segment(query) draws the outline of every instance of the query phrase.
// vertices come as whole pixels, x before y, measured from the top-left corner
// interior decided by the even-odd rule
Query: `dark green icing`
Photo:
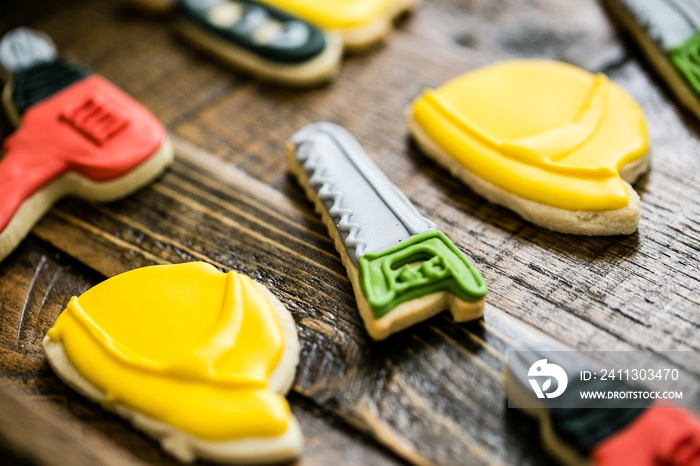
[[[676,68],[683,76],[698,97],[700,98],[700,30],[698,30],[686,41],[682,44],[672,49],[669,53],[669,57],[671,61]]]
[[[87,76],[92,73],[85,67],[59,59],[54,61],[42,63],[17,71],[13,75],[12,100],[20,116],[28,107],[54,94],[75,82]]]
[[[370,305],[376,318],[382,317],[399,304],[434,292],[448,290],[465,301],[474,302],[484,297],[488,291],[483,279],[464,254],[459,251],[443,233],[438,230],[432,229],[415,235],[378,253],[368,253],[360,257],[358,265],[362,290]]]
[[[627,426],[631,423],[648,407],[652,400],[604,400],[610,408],[592,408],[588,405],[600,404],[602,400],[582,400],[579,390],[594,391],[614,391],[639,390],[621,381],[597,380],[583,382],[572,377],[565,392],[557,398],[548,401],[551,406],[549,410],[552,427],[557,437],[585,457],[598,444]],[[575,405],[579,407],[570,408]]]
[[[178,10],[183,17],[207,32],[221,39],[243,48],[256,55],[269,60],[285,64],[295,64],[302,63],[315,57],[323,52],[326,47],[326,41],[324,35],[319,29],[305,21],[275,8],[253,0],[180,0],[178,4]],[[282,37],[280,42],[275,42],[264,44],[257,43],[252,39],[255,28],[251,28],[245,21],[240,20],[228,28],[223,28],[211,22],[207,16],[207,12],[214,6],[228,1],[243,5],[244,10],[243,17],[250,15],[256,16],[265,15],[271,19],[280,22],[284,31],[288,32],[290,28],[305,28],[308,32],[301,43],[286,41]]]

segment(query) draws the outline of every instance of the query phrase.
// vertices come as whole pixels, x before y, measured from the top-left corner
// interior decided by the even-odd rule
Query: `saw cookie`
[[[700,420],[691,412],[661,400],[608,400],[608,407],[598,407],[595,399],[582,399],[579,391],[624,391],[638,389],[618,379],[580,381],[579,372],[592,369],[587,362],[564,348],[549,345],[546,351],[538,350],[531,345],[519,344],[509,351],[507,373],[508,399],[525,413],[539,420],[542,440],[547,451],[562,464],[568,466],[670,465],[679,466],[692,466],[700,463]],[[556,396],[547,399],[546,405],[536,397],[531,380],[533,376],[557,376],[555,372],[547,373],[548,365],[563,372],[565,366],[568,383],[556,388]],[[556,356],[553,364],[544,358]]]
[[[295,134],[288,144],[288,159],[290,170],[296,177],[325,223],[346,268],[353,287],[359,311],[369,335],[376,340],[381,340],[396,332],[435,315],[448,308],[457,322],[475,320],[483,315],[486,286],[481,276],[469,261],[433,223],[420,215],[412,204],[372,162],[355,139],[341,127],[328,123],[317,123],[308,126]]]
[[[284,461],[298,456],[302,446],[302,435],[284,396],[292,384],[299,355],[299,345],[293,320],[286,308],[263,286],[236,272],[223,273],[207,263],[192,263],[140,268],[110,278],[70,301],[43,342],[48,362],[57,375],[76,391],[132,422],[135,427],[158,440],[165,451],[182,461],[190,462],[197,458],[227,463],[258,463]]]
[[[294,86],[312,86],[328,81],[337,73],[342,54],[342,43],[337,35],[324,32],[308,22],[281,10],[254,0],[179,0],[176,7],[178,11],[176,22],[176,29],[195,45],[225,62],[264,80]]]
[[[680,103],[700,118],[700,5],[690,0],[606,0],[602,2],[612,16],[634,39],[652,64],[671,89]]]
[[[392,30],[394,20],[417,6],[419,0],[264,0],[269,4],[297,15],[325,30],[339,34],[346,49],[350,51],[363,51],[382,41]]]
[[[10,119],[19,128],[3,142],[5,154],[0,163],[0,261],[12,251],[50,207],[61,197],[71,195],[97,201],[111,201],[125,196],[143,187],[160,175],[173,159],[173,150],[162,125],[147,110],[109,82],[82,66],[58,58],[52,42],[46,35],[23,28],[8,33],[0,42],[0,63],[10,76],[3,90],[3,103]]]
[[[409,106],[406,117],[409,129],[419,148],[478,193],[493,202],[507,207],[533,223],[559,232],[586,235],[631,234],[636,230],[640,211],[640,198],[631,186],[648,168],[648,137],[643,113],[631,97],[601,74],[594,75],[574,66],[554,61],[525,60],[503,62],[470,72],[452,80],[435,90],[427,90]]]

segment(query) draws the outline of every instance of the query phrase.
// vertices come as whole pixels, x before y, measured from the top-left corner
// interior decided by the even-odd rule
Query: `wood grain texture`
[[[14,389],[0,384],[0,449],[0,457],[7,466],[34,464],[60,464],[104,466],[109,465],[145,465],[129,453],[110,448],[107,442],[91,432],[80,432],[77,427],[78,423],[57,409],[48,408],[43,405],[40,410],[31,398],[18,395]]]
[[[68,296],[78,295],[103,280],[104,276],[67,257],[41,241],[29,237],[3,265],[0,271],[0,407],[0,459],[11,453],[24,460],[32,460],[33,464],[80,465],[115,464],[145,464],[174,465],[179,464],[162,452],[154,442],[134,429],[126,422],[72,391],[58,379],[48,366],[41,345],[41,340],[66,305]],[[390,466],[404,463],[379,447],[370,439],[323,413],[318,408],[301,397],[292,395],[290,401],[294,413],[304,430],[306,444],[304,457],[296,465],[317,465],[337,463],[357,465],[373,464]]]
[[[368,339],[356,311],[349,282],[322,224],[306,205],[288,198],[176,137],[177,163],[158,182],[125,200],[105,207],[78,201],[65,201],[55,208],[35,229],[36,235],[109,277],[137,266],[204,259],[223,269],[242,271],[268,286],[293,311],[302,343],[301,362],[293,390],[375,438],[414,464],[450,464],[463,457],[473,464],[507,464],[520,455],[524,446],[513,432],[504,406],[503,367],[507,347],[513,340],[533,333],[527,326],[508,316],[516,306],[497,307],[498,298],[490,298],[484,321],[459,326],[443,315],[379,344]],[[698,398],[698,367],[688,367],[688,396]],[[543,457],[523,454],[519,464],[538,464]],[[576,326],[556,338],[566,341],[576,336]],[[476,257],[477,267],[486,270],[483,259]],[[579,329],[587,322],[573,315]],[[634,346],[622,341],[618,347],[628,349]],[[460,239],[458,230],[450,235]],[[465,247],[463,238],[457,246]]]
[[[54,270],[67,264],[84,271],[56,291],[56,307],[49,318],[40,306],[52,275],[33,276],[46,252],[32,255],[25,245],[0,267],[3,312],[8,335],[21,336],[15,346],[2,344],[3,373],[25,391],[28,370],[39,370],[41,355],[18,350],[20,342],[40,338],[69,295],[98,279],[147,264],[205,260],[221,268],[239,270],[266,284],[292,310],[300,335],[303,355],[294,388],[299,404],[312,402],[324,410],[317,422],[340,418],[415,464],[544,464],[547,460],[539,447],[535,424],[505,409],[502,373],[506,348],[512,340],[543,332],[571,346],[591,350],[697,350],[700,346],[700,201],[700,159],[697,123],[679,111],[633,52],[629,54],[596,2],[449,0],[425,1],[416,14],[403,21],[385,46],[373,54],[348,58],[336,83],[309,92],[292,92],[256,83],[198,54],[168,33],[165,20],[127,12],[113,3],[73,0],[28,24],[50,33],[62,51],[89,64],[151,108],[175,137],[178,162],[160,181],[123,201],[101,207],[72,199],[59,203],[35,229],[35,235],[76,259],[51,259]],[[635,185],[643,199],[639,233],[621,238],[581,238],[544,231],[479,198],[420,153],[408,139],[402,109],[427,86],[435,86],[460,73],[497,60],[527,57],[559,58],[595,71],[604,71],[639,102],[646,115],[652,140],[652,172]],[[354,133],[380,167],[474,262],[490,285],[484,321],[458,326],[442,315],[382,343],[371,342],[362,329],[348,280],[326,232],[284,165],[284,141],[304,124],[324,119],[340,123]],[[160,458],[157,449],[122,425],[120,448],[128,448],[150,462]],[[698,367],[686,367],[694,407],[698,408]],[[341,429],[335,439],[349,438],[356,454],[366,441]],[[94,424],[119,422],[86,408]],[[40,241],[29,239],[30,249],[54,251]],[[23,15],[0,16],[8,29]],[[38,294],[24,303],[32,282]],[[314,464],[313,449],[303,460]],[[35,392],[39,402],[51,392]],[[70,406],[86,404],[73,396]]]

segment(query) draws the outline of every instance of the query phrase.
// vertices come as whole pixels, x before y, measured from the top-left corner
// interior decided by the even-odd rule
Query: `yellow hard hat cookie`
[[[601,74],[595,75],[574,66],[559,62],[539,60],[524,60],[499,63],[457,77],[436,90],[426,90],[408,109],[409,128],[420,148],[443,165],[477,192],[492,201],[510,208],[534,223],[561,232],[592,235],[629,234],[636,230],[639,214],[639,197],[629,185],[648,169],[648,137],[643,114],[632,98]]]
[[[321,28],[339,33],[346,48],[352,50],[361,50],[369,47],[382,40],[391,30],[393,19],[412,9],[418,4],[418,0],[263,0],[267,4],[303,18]]]
[[[302,441],[301,433],[283,395],[290,387],[298,360],[299,346],[293,321],[283,305],[262,286],[235,272],[221,273],[210,264],[196,263],[147,267],[133,270],[104,281],[78,297],[73,297],[43,342],[50,366],[69,385],[93,400],[129,419],[138,427],[158,439],[167,451],[182,460],[188,461],[197,457],[228,462],[290,459],[299,454]]]

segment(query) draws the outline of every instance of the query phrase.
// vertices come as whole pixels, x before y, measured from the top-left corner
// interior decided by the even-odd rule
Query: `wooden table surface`
[[[121,201],[101,206],[69,198],[57,204],[0,268],[0,450],[41,463],[82,464],[175,464],[151,440],[64,386],[48,368],[39,343],[70,297],[115,274],[140,266],[200,260],[247,274],[267,285],[293,312],[301,341],[301,359],[290,401],[305,433],[306,449],[298,464],[548,464],[534,422],[506,408],[503,375],[506,348],[514,339],[543,332],[573,348],[592,350],[698,350],[700,346],[700,125],[675,104],[674,99],[630,43],[619,37],[602,8],[593,0],[424,0],[414,15],[401,22],[385,46],[367,55],[347,57],[340,75],[333,84],[305,92],[286,90],[253,81],[193,50],[170,31],[167,18],[148,17],[106,0],[25,0],[0,6],[0,33],[22,24],[50,33],[63,54],[86,63],[146,105],[165,124],[175,144],[177,162],[157,183]],[[585,238],[553,233],[537,227],[475,195],[415,148],[404,125],[403,108],[427,86],[433,87],[458,74],[498,60],[539,56],[563,60],[596,72],[605,72],[637,100],[646,114],[651,137],[652,169],[636,186],[643,200],[639,232],[627,237]],[[354,133],[380,167],[475,263],[490,287],[484,320],[459,326],[443,314],[378,344],[370,340],[363,330],[345,272],[324,227],[285,167],[284,142],[295,130],[320,119],[339,123]],[[700,367],[684,367],[692,386],[699,387]],[[11,133],[9,122],[1,119],[0,136]]]

